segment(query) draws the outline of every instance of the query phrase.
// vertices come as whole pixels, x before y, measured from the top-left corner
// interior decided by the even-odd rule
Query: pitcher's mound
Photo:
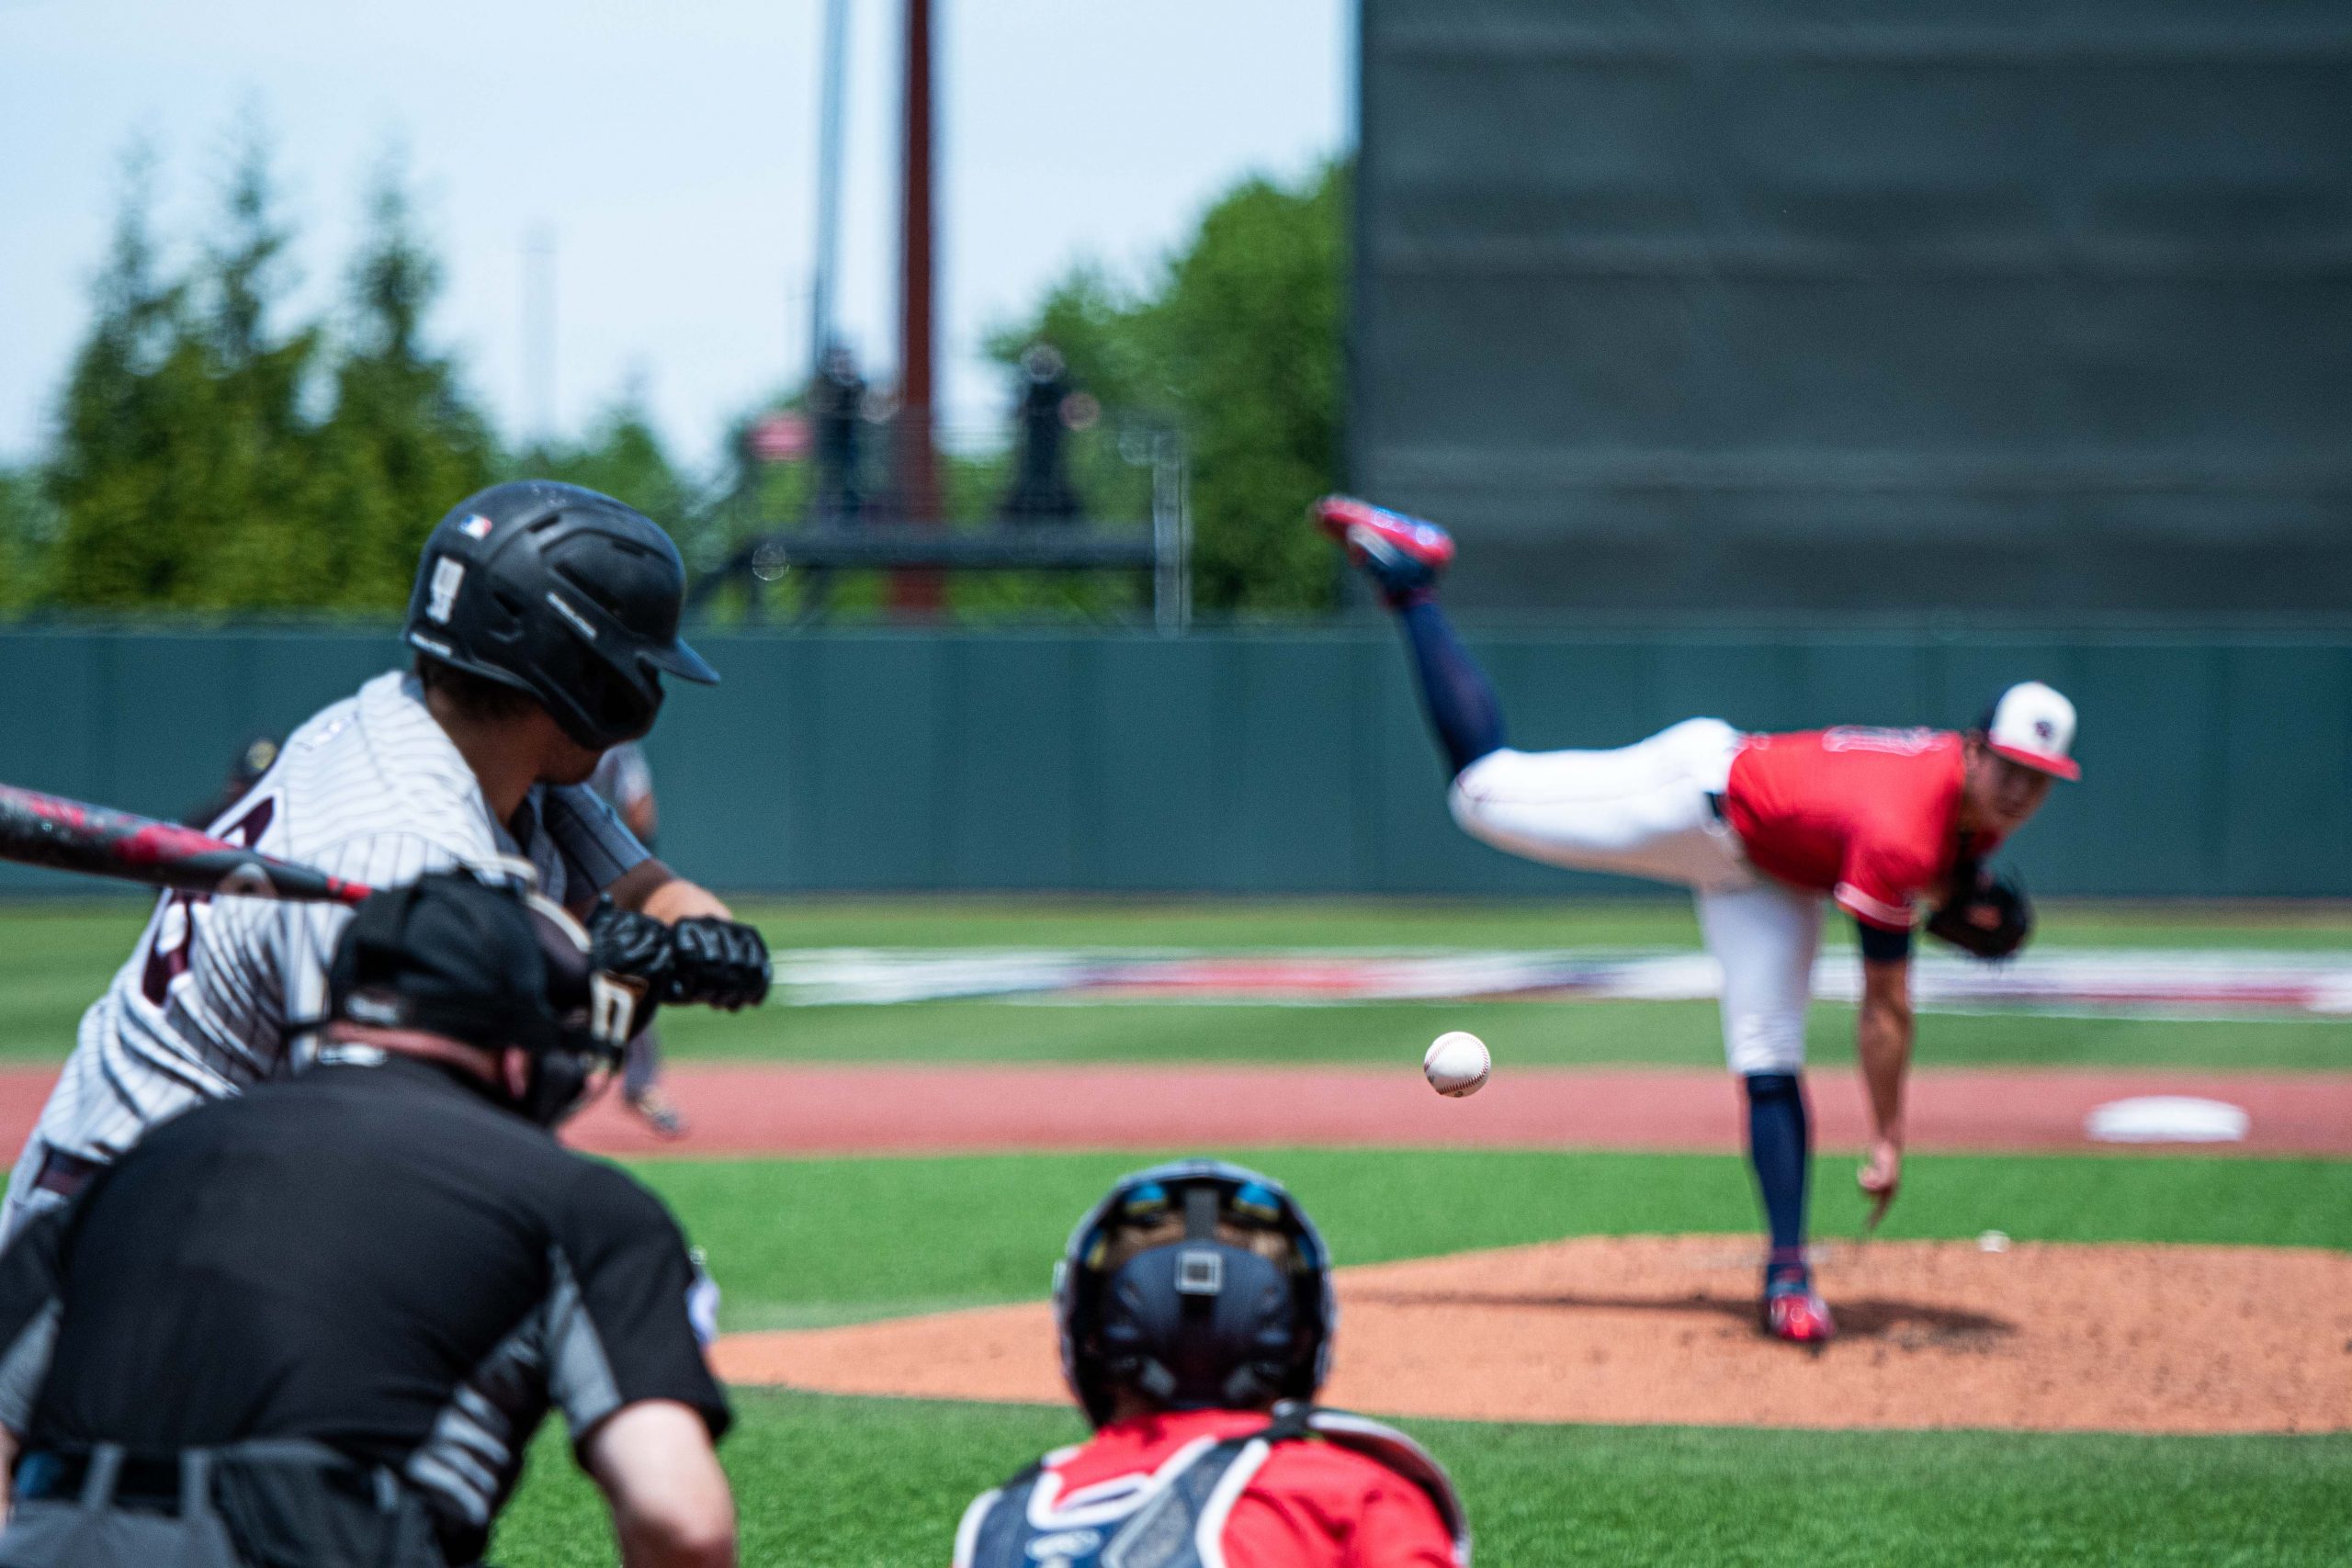
[[[2304,1249],[2021,1244],[1993,1253],[1968,1243],[1878,1243],[1832,1251],[1816,1271],[1842,1336],[1819,1356],[1762,1338],[1755,1325],[1758,1253],[1750,1237],[1589,1238],[1341,1270],[1341,1322],[1329,1403],[1385,1415],[1535,1422],[2129,1430],[2156,1432],[2311,1431],[2352,1429],[2352,1255]],[[715,1359],[727,1380],[848,1393],[1047,1403],[1065,1401],[1048,1309],[1026,1304],[809,1331],[729,1336]]]

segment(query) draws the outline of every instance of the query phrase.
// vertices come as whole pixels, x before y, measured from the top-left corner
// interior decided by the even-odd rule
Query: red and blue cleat
[[[1430,590],[1453,558],[1455,547],[1451,536],[1441,526],[1351,497],[1331,494],[1314,502],[1309,512],[1320,528],[1344,546],[1351,561],[1367,572],[1392,604]]]
[[[1794,1274],[1777,1278],[1768,1286],[1763,1304],[1763,1326],[1766,1333],[1778,1339],[1804,1346],[1817,1352],[1836,1336],[1835,1325],[1827,1306],[1805,1275]]]

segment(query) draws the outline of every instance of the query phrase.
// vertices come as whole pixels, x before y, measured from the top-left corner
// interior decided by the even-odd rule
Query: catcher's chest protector
[[[1459,1503],[1442,1470],[1408,1438],[1374,1422],[1340,1413],[1285,1407],[1265,1429],[1217,1441],[1204,1438],[1180,1450],[1155,1471],[1140,1471],[1059,1496],[1057,1477],[1040,1464],[975,1502],[959,1531],[954,1568],[1226,1568],[1222,1537],[1231,1508],[1279,1442],[1299,1440],[1313,1433],[1365,1453],[1430,1491],[1455,1540],[1456,1562],[1469,1563],[1469,1540]]]

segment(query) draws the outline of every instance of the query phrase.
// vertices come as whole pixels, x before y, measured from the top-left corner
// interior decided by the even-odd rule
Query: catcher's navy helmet
[[[662,702],[661,672],[707,684],[719,677],[677,634],[685,587],[683,561],[668,535],[641,513],[601,493],[545,479],[495,485],[459,502],[436,526],[424,547],[404,629],[405,641],[433,659],[531,694],[575,742],[598,750],[642,736],[650,728]]]
[[[1198,1158],[1153,1168],[1123,1179],[1080,1223],[1056,1271],[1054,1300],[1066,1381],[1097,1427],[1110,1419],[1117,1389],[1131,1389],[1164,1409],[1248,1407],[1283,1399],[1311,1399],[1326,1375],[1337,1314],[1327,1249],[1312,1223],[1279,1182],[1237,1165]],[[1282,1245],[1259,1247],[1226,1239],[1237,1230],[1278,1238]]]

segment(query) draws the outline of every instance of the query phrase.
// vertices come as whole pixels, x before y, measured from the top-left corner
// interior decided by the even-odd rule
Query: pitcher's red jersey
[[[1914,901],[1938,893],[1959,852],[1958,817],[1964,773],[1963,739],[1951,731],[1843,727],[1816,731],[1747,736],[1734,761],[1724,797],[1724,814],[1756,868],[1793,886],[1824,892],[1860,921],[1883,929],[1906,930],[1915,922]],[[1973,853],[1988,854],[1997,840],[1986,834],[1971,842]]]

